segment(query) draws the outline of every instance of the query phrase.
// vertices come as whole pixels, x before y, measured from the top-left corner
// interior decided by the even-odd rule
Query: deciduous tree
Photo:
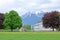
[[[10,12],[5,14],[4,26],[8,28],[11,28],[11,31],[13,31],[13,29],[18,27],[19,28],[23,27],[22,26],[22,19],[21,18],[16,11],[12,10]]]
[[[54,11],[50,12],[48,14],[48,12],[44,15],[43,20],[43,25],[45,28],[49,28],[49,27],[53,29],[54,32],[54,28],[58,29],[59,27],[59,16],[57,14],[59,13],[57,11]]]
[[[3,26],[4,14],[2,13],[0,13],[0,29],[1,29],[5,28]]]

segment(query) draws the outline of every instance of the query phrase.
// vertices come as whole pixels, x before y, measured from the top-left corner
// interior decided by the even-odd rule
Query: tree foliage
[[[49,28],[49,27],[53,29],[54,32],[54,28],[58,29],[59,27],[59,16],[57,14],[59,13],[57,11],[54,11],[50,12],[48,14],[48,12],[44,15],[43,20],[43,25],[45,28]]]
[[[59,26],[58,31],[60,31],[60,12],[58,13],[59,19]]]
[[[22,27],[22,19],[21,18],[16,11],[12,10],[8,13],[5,13],[5,15],[4,24],[5,28],[11,28],[11,31],[13,31],[13,29],[19,27],[19,28]]]
[[[2,13],[0,13],[0,29],[1,29],[5,28],[3,26],[4,14]]]

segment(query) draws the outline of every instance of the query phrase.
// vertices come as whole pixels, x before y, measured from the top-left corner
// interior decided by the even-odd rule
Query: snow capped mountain
[[[37,23],[42,20],[42,16],[43,17],[45,13],[42,11],[30,11],[32,12],[27,12],[26,14],[22,16],[23,24],[26,25],[33,25]]]

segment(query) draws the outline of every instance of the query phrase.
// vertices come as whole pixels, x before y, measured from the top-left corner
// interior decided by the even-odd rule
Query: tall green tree
[[[13,31],[13,29],[18,27],[19,28],[23,27],[22,26],[22,19],[21,18],[16,11],[12,10],[10,12],[5,14],[4,26],[8,28],[11,28],[11,31]]]

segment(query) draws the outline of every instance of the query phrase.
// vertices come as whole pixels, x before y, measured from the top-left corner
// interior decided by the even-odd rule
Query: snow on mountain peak
[[[22,16],[23,24],[32,25],[36,23],[41,20],[44,14],[44,12],[40,11],[30,11],[32,12],[27,12],[26,14]],[[37,13],[37,14],[36,15],[36,13]]]
[[[44,16],[41,14],[45,12],[37,10],[36,10],[32,11],[27,12],[24,16],[23,14],[23,18],[25,18],[29,16],[30,18],[33,14],[34,15],[38,17]]]

